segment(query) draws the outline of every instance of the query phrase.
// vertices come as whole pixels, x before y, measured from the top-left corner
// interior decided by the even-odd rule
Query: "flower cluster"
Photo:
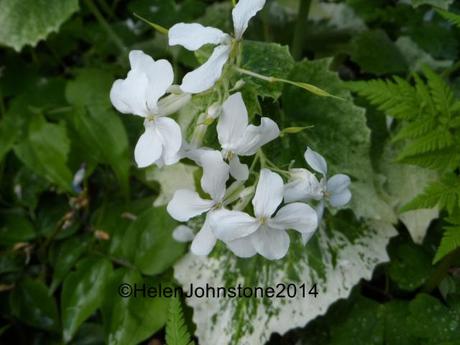
[[[262,146],[280,137],[280,129],[274,121],[267,117],[261,117],[259,125],[250,124],[246,106],[240,92],[230,93],[228,86],[218,102],[210,105],[206,113],[211,122],[206,125],[206,130],[215,120],[219,149],[203,147],[200,140],[187,141],[186,130],[170,117],[184,107],[196,94],[211,90],[225,77],[224,69],[238,63],[239,44],[251,18],[264,7],[265,0],[240,0],[233,9],[234,36],[227,34],[218,29],[197,24],[176,23],[168,32],[169,44],[182,46],[194,52],[207,44],[215,45],[214,51],[204,64],[185,75],[180,85],[174,85],[174,71],[168,60],[155,60],[141,51],[130,51],[129,58],[131,69],[125,79],[115,81],[110,94],[111,102],[119,112],[143,117],[145,130],[137,142],[134,153],[135,161],[139,167],[171,165],[182,159],[192,160],[202,168],[201,188],[204,193],[185,189],[177,190],[167,207],[169,214],[179,222],[188,222],[197,216],[204,216],[202,226],[196,233],[184,223],[174,230],[173,237],[179,241],[192,241],[191,252],[197,255],[208,255],[219,239],[238,257],[249,257],[259,254],[268,259],[279,259],[285,256],[289,248],[290,238],[286,230],[295,230],[301,234],[304,244],[312,236],[321,220],[326,203],[333,207],[341,207],[350,201],[351,194],[348,188],[351,180],[345,175],[339,174],[327,179],[327,164],[323,157],[309,148],[305,154],[306,161],[312,169],[322,175],[320,180],[311,172],[305,169],[292,169],[283,173],[290,177],[286,184],[278,173],[268,169],[260,158]],[[240,157],[254,156],[251,168],[240,161]],[[253,171],[259,158],[260,172]],[[253,213],[245,212],[251,201]],[[315,203],[314,208],[306,202]]]

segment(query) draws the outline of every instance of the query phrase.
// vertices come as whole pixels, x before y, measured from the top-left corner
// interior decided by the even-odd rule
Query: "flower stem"
[[[97,20],[100,24],[105,30],[110,38],[123,54],[126,53],[127,49],[125,45],[118,35],[115,32],[108,23],[95,5],[91,0],[84,0],[84,1],[86,5]]]
[[[460,258],[460,247],[458,249],[451,253],[445,257],[441,261],[427,281],[422,290],[428,293],[432,292],[436,287],[438,287],[441,282],[447,274],[449,269],[454,262]]]
[[[300,0],[298,14],[293,39],[291,46],[291,52],[293,57],[297,60],[301,58],[303,48],[305,32],[305,28],[306,24],[311,3],[311,0]]]
[[[235,66],[234,68],[237,72],[256,78],[266,81],[270,83],[279,82],[291,85],[298,87],[318,96],[325,97],[329,97],[341,100],[345,100],[343,98],[330,94],[326,91],[314,85],[308,83],[302,82],[298,82],[276,77],[262,75],[258,73],[239,67]]]

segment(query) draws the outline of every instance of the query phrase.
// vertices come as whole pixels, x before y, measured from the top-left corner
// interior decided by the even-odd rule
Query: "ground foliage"
[[[263,259],[225,260],[227,254],[222,248],[212,255],[210,261],[185,270],[188,275],[203,264],[204,270],[220,260],[226,268],[225,283],[232,284],[242,277],[248,283],[261,282],[256,273],[284,275],[290,280],[310,279],[339,290],[312,307],[308,299],[304,302],[308,317],[291,316],[288,302],[272,310],[266,301],[260,306],[252,302],[239,303],[224,322],[235,331],[228,337],[248,340],[258,327],[269,344],[457,344],[460,338],[460,6],[451,0],[386,1],[386,0],[310,1],[310,11],[298,19],[299,0],[270,0],[262,12],[250,25],[242,51],[242,65],[245,69],[299,82],[311,83],[341,99],[322,98],[293,87],[244,76],[245,86],[242,92],[251,117],[263,114],[277,120],[281,128],[308,127],[300,132],[287,134],[270,146],[271,160],[285,169],[293,160],[303,165],[303,151],[307,145],[321,149],[333,172],[346,172],[352,179],[353,203],[333,217],[326,215],[326,227],[305,248],[296,242],[287,259],[271,266]],[[180,183],[198,184],[199,172],[182,162],[177,169],[136,169],[131,154],[143,123],[130,116],[121,116],[112,107],[108,97],[112,81],[126,74],[129,49],[142,49],[156,58],[169,58],[183,74],[201,63],[210,52],[205,49],[196,55],[179,48],[169,49],[165,38],[132,13],[168,28],[176,22],[200,22],[230,31],[232,1],[160,0],[0,1],[0,343],[35,344],[209,344],[216,335],[209,331],[199,312],[185,305],[184,300],[161,298],[120,298],[117,287],[123,282],[175,287],[192,279],[184,275],[187,246],[172,239],[172,229],[178,224],[169,217],[164,206],[171,193],[167,176],[176,176]],[[177,117],[183,124],[215,101],[198,96]],[[253,319],[257,307],[286,317],[276,322],[269,319],[264,325]],[[352,278],[330,285],[333,276],[347,271],[345,258],[355,258],[348,276]],[[217,139],[206,137],[207,144]],[[201,337],[190,340],[192,333]]]

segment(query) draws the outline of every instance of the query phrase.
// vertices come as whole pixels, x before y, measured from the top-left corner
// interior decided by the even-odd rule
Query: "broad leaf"
[[[167,318],[169,302],[167,298],[161,297],[143,297],[141,293],[136,296],[121,297],[119,293],[121,284],[128,284],[133,288],[137,287],[141,290],[145,285],[145,288],[152,287],[158,288],[161,282],[157,280],[149,279],[144,280],[138,272],[121,269],[116,271],[109,285],[106,290],[102,309],[106,336],[106,344],[111,345],[136,345],[146,339],[151,335],[159,330],[165,325]]]
[[[41,282],[30,278],[27,278],[19,282],[10,296],[10,304],[13,315],[20,319],[23,322],[34,327],[49,331],[57,331],[59,328],[59,322],[57,309],[55,301],[53,297],[49,296],[47,287]]]
[[[63,330],[63,338],[65,342],[70,341],[82,323],[99,307],[102,302],[105,289],[109,279],[112,269],[111,263],[105,259],[85,259],[78,264],[76,271],[71,273],[64,281],[61,299],[62,320]]]
[[[70,118],[70,121],[79,138],[78,142],[93,160],[97,163],[104,163],[112,166],[125,192],[128,190],[128,185],[130,162],[130,157],[128,151],[128,140],[127,135],[119,114],[112,110],[108,95],[113,81],[113,76],[109,73],[99,70],[94,70],[88,69],[79,71],[77,78],[73,81],[68,82],[66,90],[66,99],[77,108]]]
[[[65,129],[63,126],[46,122],[44,118],[40,116],[36,116],[30,122],[27,137],[22,140],[14,149],[17,156],[28,168],[33,170],[50,181],[65,191],[71,191],[72,174],[66,164],[70,143]]]
[[[1,25],[0,32],[0,43],[14,48],[15,50],[20,51],[24,45],[29,45],[35,46],[39,41],[44,39],[52,32],[56,32],[64,21],[79,9],[78,0],[2,0],[0,3],[0,21]]]
[[[293,66],[294,61],[290,54],[287,46],[282,46],[275,43],[269,43],[249,41],[243,42],[241,55],[242,63],[242,67],[247,70],[258,73],[267,77],[286,78],[291,70]],[[264,97],[270,97],[276,99],[280,96],[283,86],[281,83],[272,83],[245,75],[240,77],[255,89],[258,95]]]
[[[134,221],[126,232],[123,243],[125,255],[133,263],[145,274],[152,275],[161,273],[174,264],[177,259],[181,256],[185,248],[184,244],[174,240],[172,236],[172,232],[177,224],[169,215],[164,208],[154,208],[152,207],[144,212]]]

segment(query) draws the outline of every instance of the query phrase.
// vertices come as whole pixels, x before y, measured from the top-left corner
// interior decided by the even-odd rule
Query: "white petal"
[[[193,94],[203,92],[211,88],[221,76],[223,67],[227,61],[232,47],[228,45],[222,45],[216,47],[207,62],[202,65],[193,71],[186,74],[183,79],[181,86],[180,86],[183,91]]]
[[[139,139],[136,145],[134,153],[135,155],[135,160],[139,168],[146,167],[156,162],[160,157],[162,153],[163,149],[161,139],[153,127],[146,127],[144,132]]]
[[[262,169],[261,171],[254,198],[253,197],[252,203],[254,207],[254,212],[257,217],[270,217],[275,211],[277,207],[281,204],[283,197],[283,182],[281,177],[277,174],[267,169]]]
[[[130,71],[124,80],[120,79],[115,81],[111,89],[110,94],[111,103],[119,112],[127,114],[133,114],[141,116],[147,116],[150,112],[146,104],[147,99],[148,79],[145,74],[137,71]]]
[[[174,78],[174,75],[172,66],[168,61],[163,59],[156,61],[153,58],[139,50],[130,51],[129,57],[131,68],[134,71],[145,74],[148,80],[148,85],[145,91],[146,102],[147,106],[151,113],[157,113],[157,103],[160,97],[164,95],[169,87],[171,86]]]
[[[258,149],[262,146],[278,137],[280,133],[278,125],[272,120],[268,118],[262,117],[260,126],[249,125],[246,129],[243,136],[242,136],[233,151],[239,155],[247,156],[255,154]]]
[[[233,22],[234,23],[235,37],[240,40],[242,36],[246,30],[248,26],[250,19],[254,16],[263,8],[265,4],[265,0],[239,0],[232,12]]]
[[[287,202],[302,201],[306,201],[312,199],[317,200],[321,199],[323,195],[322,191],[322,187],[320,183],[314,174],[305,169],[291,169],[290,172],[292,180],[285,184],[284,189],[284,201]]]
[[[327,175],[327,164],[323,156],[309,148],[308,147],[304,155],[306,161],[309,165],[311,168],[320,173],[323,175]]]
[[[182,189],[176,191],[171,201],[168,203],[167,208],[168,213],[175,219],[179,221],[188,221],[189,219],[199,215],[209,210],[214,206],[214,202],[210,200],[205,200],[200,197],[196,192],[190,190]]]
[[[286,232],[282,230],[272,229],[267,226],[263,226],[255,233],[251,236],[251,240],[253,245],[259,254],[270,260],[275,260],[283,258],[286,255],[289,248],[290,240],[289,236]]]
[[[230,149],[230,146],[236,143],[243,135],[248,125],[248,113],[241,94],[238,92],[228,97],[222,106],[222,113],[219,118],[217,126],[218,140],[224,149]]]
[[[224,161],[220,152],[216,150],[201,150],[202,152],[199,159],[203,170],[203,175],[201,179],[201,185],[204,191],[208,193],[215,201],[219,202],[224,198],[226,187],[226,183],[229,178],[229,166]]]
[[[318,218],[318,224],[320,224],[322,220],[324,214],[325,204],[324,200],[321,200],[316,207],[316,211]]]
[[[309,232],[311,233],[302,233],[301,238],[302,244],[305,245],[306,245],[311,238],[314,234],[314,232]]]
[[[269,220],[269,226],[278,229],[291,229],[296,230],[302,233],[310,233],[315,231],[318,225],[318,220],[316,211],[308,205],[303,203],[293,203],[285,206],[281,208],[273,218]]]
[[[212,44],[216,45],[224,43],[229,39],[229,35],[214,27],[206,27],[200,24],[194,23],[189,24],[183,23],[178,23],[171,27],[168,32],[169,42],[169,46],[180,45],[191,51],[196,51],[204,45],[207,44]]]
[[[236,255],[243,258],[248,258],[254,256],[257,252],[253,245],[251,240],[250,237],[243,237],[245,238],[238,239],[231,241],[226,242],[227,247]]]
[[[190,94],[181,92],[180,94],[171,94],[159,100],[158,105],[158,116],[167,116],[175,113],[183,107],[190,101],[192,96]]]
[[[176,241],[181,242],[189,242],[193,240],[195,235],[194,234],[192,230],[187,226],[183,225],[178,225],[174,230],[172,236]]]
[[[164,164],[171,165],[175,163],[180,159],[178,154],[182,144],[182,138],[181,131],[180,127],[174,120],[167,117],[160,117],[155,119],[154,126],[161,140],[163,146],[163,150],[162,157]]]
[[[332,194],[329,198],[329,200],[330,204],[334,207],[339,207],[343,206],[348,203],[351,199],[352,195],[349,189],[346,189],[336,194]]]
[[[236,180],[240,181],[244,181],[248,179],[249,175],[249,170],[247,165],[245,164],[240,163],[239,157],[236,154],[230,161],[229,163],[230,167],[230,173]]]
[[[222,209],[213,212],[210,214],[209,221],[215,235],[220,239],[226,242],[247,236],[255,232],[259,228],[260,224],[256,219],[243,212]]]
[[[332,194],[336,194],[341,192],[346,189],[347,189],[351,182],[350,178],[346,175],[342,174],[337,174],[333,176],[327,181],[327,191]]]
[[[217,239],[213,232],[208,220],[209,213],[206,218],[205,222],[200,230],[195,237],[192,243],[191,248],[191,252],[196,255],[204,256],[209,254],[215,246]]]

